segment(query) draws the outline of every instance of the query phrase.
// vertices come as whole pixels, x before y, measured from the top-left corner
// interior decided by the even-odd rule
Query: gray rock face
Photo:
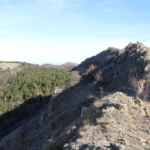
[[[118,91],[129,92],[129,90],[132,94],[137,92],[135,87],[134,87],[136,83],[134,81],[134,86],[132,81],[147,80],[149,80],[149,68],[150,56],[149,58],[150,49],[146,47],[142,44],[141,43],[137,43],[133,44],[131,42],[128,46],[121,50],[114,48],[109,48],[105,51],[97,55],[86,60],[77,67],[76,66],[75,70],[78,70],[83,77],[85,79],[90,82],[94,81],[98,81],[97,82],[98,87],[102,87],[107,91]]]
[[[150,107],[150,103],[143,102],[143,101],[139,99],[135,99],[124,94],[119,92],[116,93],[112,94],[104,97],[104,98],[96,100],[93,105],[90,106],[89,109],[93,115],[93,119],[96,119],[96,124],[92,124],[91,122],[87,123],[88,122],[84,123],[79,132],[80,134],[79,138],[74,141],[69,143],[70,149],[75,150],[79,150],[83,148],[81,147],[85,147],[85,149],[92,149],[113,150],[139,150],[150,149],[150,133],[149,135],[150,127],[150,110],[149,112]],[[88,112],[84,115],[87,116]],[[101,102],[101,105],[98,104]],[[83,122],[85,122],[84,119]],[[91,147],[93,146],[93,149]]]
[[[23,117],[24,119],[17,122],[12,126],[10,125],[3,129],[11,128],[10,132],[0,137],[0,150],[7,150],[11,148],[11,150],[60,150],[60,148],[66,150],[143,150],[150,149],[150,102],[141,100],[138,96],[142,97],[148,94],[147,85],[149,78],[149,74],[148,67],[150,58],[149,55],[149,49],[144,46],[140,43],[130,44],[124,49],[122,51],[115,48],[111,48],[93,57],[86,60],[80,65],[74,69],[80,73],[81,77],[81,81],[70,88],[64,91],[55,97],[42,109],[37,112],[37,114],[32,117],[28,118]],[[135,98],[134,93],[138,93]]]

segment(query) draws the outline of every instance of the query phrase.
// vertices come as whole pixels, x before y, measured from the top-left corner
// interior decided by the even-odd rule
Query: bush
[[[28,99],[38,96],[44,96],[53,95],[54,93],[55,87],[68,87],[71,79],[71,77],[70,73],[62,70],[52,69],[41,68],[37,67],[37,68],[24,69],[23,71],[17,73],[16,77],[15,78],[8,81],[8,85],[2,90],[0,94],[1,98],[0,104],[0,108],[2,112],[13,108],[10,108],[15,106],[13,105],[17,105],[21,103],[22,103]]]

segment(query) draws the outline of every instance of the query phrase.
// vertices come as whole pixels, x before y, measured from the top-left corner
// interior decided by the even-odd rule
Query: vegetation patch
[[[12,110],[14,108],[20,104],[33,97],[42,96],[46,96],[53,95],[56,87],[64,87],[62,88],[69,86],[71,78],[71,74],[70,73],[63,70],[53,69],[49,69],[37,67],[35,68],[27,68],[22,71],[17,73],[17,74],[14,78],[9,80],[7,86],[2,89],[1,88],[0,97],[0,112],[4,112]]]

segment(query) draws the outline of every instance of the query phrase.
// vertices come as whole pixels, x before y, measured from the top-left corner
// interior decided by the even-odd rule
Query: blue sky
[[[148,47],[150,44],[150,10],[149,12],[150,4],[149,0],[74,0],[0,0],[0,51],[1,53],[0,60],[12,60],[27,61],[35,63],[52,63],[57,64],[67,62],[69,61],[78,63],[88,57],[97,53],[109,46],[113,46],[122,48],[131,41],[133,42],[140,41],[144,42]]]

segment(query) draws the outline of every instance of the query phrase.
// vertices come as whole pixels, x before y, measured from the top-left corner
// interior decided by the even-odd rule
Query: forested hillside
[[[29,66],[25,65],[21,66],[19,64],[16,68],[3,70],[0,73],[1,80],[0,99],[0,112],[3,113],[11,110],[29,99],[34,98],[38,96],[49,96],[54,94],[55,88],[59,87],[60,88],[66,88],[70,83],[71,78],[71,74],[68,72],[61,69],[52,69],[44,68],[36,66]]]

